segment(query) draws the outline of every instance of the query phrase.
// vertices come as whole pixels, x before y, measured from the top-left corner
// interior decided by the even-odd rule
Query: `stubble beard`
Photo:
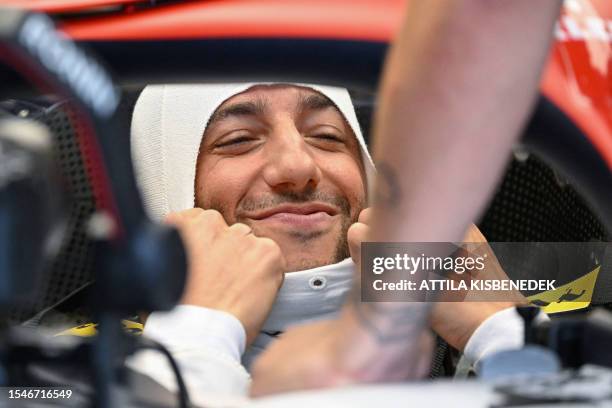
[[[346,198],[319,192],[307,192],[298,194],[294,193],[275,194],[257,199],[245,199],[239,203],[236,213],[252,212],[265,209],[286,203],[300,203],[316,201],[330,204],[339,210],[338,214],[341,218],[340,230],[336,239],[336,246],[331,256],[327,259],[314,256],[306,251],[301,252],[304,256],[291,261],[288,266],[290,272],[305,270],[336,263],[342,261],[350,256],[347,234],[348,230],[353,223],[357,221],[358,216],[364,205],[363,200],[358,200],[358,207],[351,216],[351,208]],[[246,219],[239,217],[230,220],[228,216],[229,212],[227,206],[212,199],[207,203],[196,199],[196,207],[207,209],[213,209],[219,211],[228,225],[240,222],[252,226],[254,235],[263,237],[267,236],[259,231]],[[306,232],[297,230],[291,232],[290,236],[302,244],[304,249],[315,240],[323,237],[326,233],[320,232]]]

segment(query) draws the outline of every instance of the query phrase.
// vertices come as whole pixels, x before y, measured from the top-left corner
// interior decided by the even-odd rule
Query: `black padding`
[[[91,187],[85,170],[88,160],[83,158],[76,137],[77,132],[81,131],[75,118],[64,102],[45,109],[43,114],[39,116],[38,120],[47,125],[54,137],[54,152],[59,165],[63,180],[70,196],[70,206],[68,214],[68,229],[59,255],[48,272],[38,294],[32,297],[29,302],[14,310],[9,318],[13,321],[23,321],[29,319],[35,314],[59,302],[91,281],[92,276],[93,248],[85,233],[86,222],[95,209],[95,204]]]
[[[574,242],[567,251],[559,250],[547,257],[543,257],[542,249],[533,248],[533,256],[514,246],[495,245],[495,252],[506,273],[513,279],[555,279],[560,286],[577,279],[596,268],[599,263],[601,268],[592,298],[593,304],[604,304],[612,302],[612,264],[604,261],[600,242],[610,242],[610,236],[603,224],[573,187],[549,166],[534,155],[530,155],[525,161],[514,160],[509,167],[503,180],[489,207],[479,225],[480,229],[490,242]],[[541,265],[543,259],[556,260],[558,265]],[[555,271],[554,277],[547,271]],[[555,251],[549,245],[548,249]],[[536,293],[524,293],[530,295]]]
[[[609,236],[604,227],[574,188],[565,181],[545,163],[532,154],[524,161],[514,160],[509,167],[501,184],[479,226],[489,241],[506,242],[563,242],[608,241]]]
[[[54,138],[54,152],[70,199],[68,215],[68,229],[59,255],[47,273],[36,295],[31,297],[28,302],[13,309],[8,317],[10,322],[22,322],[31,318],[38,313],[60,303],[56,308],[69,315],[76,309],[83,310],[88,300],[85,296],[72,296],[69,302],[61,303],[72,294],[92,282],[93,276],[94,249],[93,244],[86,235],[86,223],[96,208],[93,188],[96,179],[95,173],[91,172],[91,159],[87,143],[80,147],[78,140],[85,130],[79,117],[66,101],[58,101],[52,98],[40,98],[32,101],[23,101],[9,100],[0,102],[0,110],[7,115],[23,115],[27,110],[27,117],[47,125]],[[138,87],[125,90],[120,106],[122,126],[129,127],[134,106],[142,88]],[[69,310],[65,310],[65,305],[69,305]],[[90,177],[94,179],[93,186]]]

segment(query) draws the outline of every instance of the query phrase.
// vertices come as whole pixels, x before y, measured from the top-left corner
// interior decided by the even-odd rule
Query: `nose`
[[[268,161],[263,173],[265,181],[275,190],[294,192],[302,192],[317,186],[321,178],[321,171],[314,157],[311,149],[305,141],[293,122],[289,122],[277,127],[269,137],[268,143]]]

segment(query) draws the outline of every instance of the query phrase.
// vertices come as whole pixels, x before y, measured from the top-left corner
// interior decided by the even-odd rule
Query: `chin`
[[[330,264],[335,263],[337,242],[331,243],[323,242],[315,244],[311,243],[296,242],[286,239],[285,240],[275,240],[279,245],[282,252],[286,259],[288,271],[295,271],[309,269]]]
[[[303,259],[287,260],[287,273],[301,271],[315,268],[335,263],[335,260],[326,259],[328,260],[305,258],[301,258]]]
[[[264,237],[272,239],[278,244],[287,262],[287,271],[291,272],[305,270],[336,263],[350,256],[346,239],[341,239],[342,234],[335,231],[325,231],[309,232],[297,231],[293,232],[277,231],[266,228],[254,228],[254,234],[259,237]]]

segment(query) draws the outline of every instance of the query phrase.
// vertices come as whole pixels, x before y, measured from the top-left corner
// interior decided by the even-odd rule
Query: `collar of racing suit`
[[[243,363],[248,370],[253,361],[270,343],[290,326],[328,319],[336,317],[352,285],[355,265],[351,259],[347,258],[341,262],[307,270],[287,273],[271,311],[259,335],[245,352],[243,356]]]

